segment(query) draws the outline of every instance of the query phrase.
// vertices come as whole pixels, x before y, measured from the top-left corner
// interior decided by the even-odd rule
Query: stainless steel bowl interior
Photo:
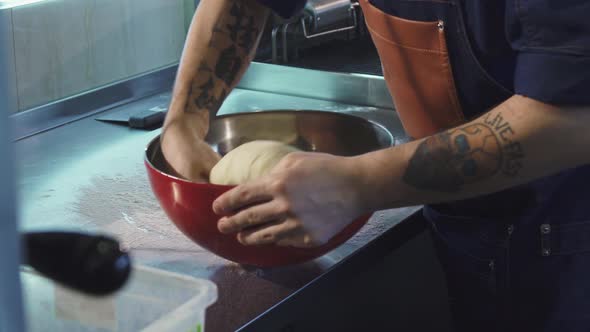
[[[211,123],[209,133],[205,139],[213,149],[222,155],[245,143],[256,140],[273,140],[292,145],[304,151],[323,152],[343,156],[353,156],[389,147],[394,145],[394,139],[390,132],[380,125],[356,116],[332,112],[316,111],[263,111],[226,115],[218,117]],[[160,150],[158,137],[151,142],[147,151],[148,162],[161,171],[169,173]]]

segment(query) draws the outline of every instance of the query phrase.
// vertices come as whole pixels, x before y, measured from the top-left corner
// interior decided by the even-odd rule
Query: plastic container
[[[67,332],[74,331],[144,331],[205,332],[205,309],[217,300],[217,286],[210,281],[146,267],[134,267],[129,281],[121,291],[109,297],[91,297],[63,287],[29,269],[21,271],[23,294],[28,331],[34,332],[59,331]]]

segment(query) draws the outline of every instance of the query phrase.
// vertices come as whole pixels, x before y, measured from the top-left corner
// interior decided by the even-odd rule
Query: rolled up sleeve
[[[590,105],[590,20],[586,17],[590,10],[590,1],[582,0],[560,1],[538,0],[512,0],[511,17],[508,23],[508,36],[514,49],[518,52],[514,80],[515,93],[539,100],[548,103],[560,105]]]
[[[261,4],[268,7],[272,10],[278,15],[284,18],[289,18],[300,12],[304,7],[307,1],[308,0],[256,0]]]

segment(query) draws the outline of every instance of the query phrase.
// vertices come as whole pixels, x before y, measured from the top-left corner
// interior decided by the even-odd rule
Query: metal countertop
[[[133,130],[127,127],[99,122],[92,116],[16,142],[21,230],[60,229],[95,231],[114,235],[130,250],[135,262],[167,270],[213,280],[219,287],[219,300],[207,312],[207,331],[228,331],[237,329],[328,271],[334,265],[377,238],[416,211],[418,207],[407,208],[377,212],[369,222],[356,236],[340,247],[315,261],[290,267],[269,269],[248,269],[209,253],[189,240],[168,220],[151,191],[143,164],[143,151],[148,142],[161,132]],[[309,98],[236,88],[220,110],[220,114],[275,109],[308,109],[343,112],[363,117],[384,125],[400,142],[405,140],[403,130],[393,109],[345,104],[328,100]],[[167,107],[171,93],[165,92],[109,110],[101,115],[117,112]]]

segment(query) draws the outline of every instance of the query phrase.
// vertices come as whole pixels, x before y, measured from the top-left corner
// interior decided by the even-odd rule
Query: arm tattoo
[[[185,108],[185,112],[216,111],[221,105],[238,76],[255,45],[259,32],[257,27],[254,9],[248,7],[245,1],[234,0],[226,18],[229,22],[225,24],[217,24],[213,29],[213,37],[208,46],[209,50],[217,54],[216,63],[212,66],[204,60],[191,84],[189,99]]]
[[[200,109],[217,109],[220,107],[223,100],[227,92],[223,89],[218,97],[215,96],[213,92],[214,84],[212,78],[208,82],[203,85],[198,87],[202,91],[194,101],[195,105]]]
[[[464,185],[490,178],[500,172],[505,175],[511,177],[516,176],[523,166],[522,161],[524,154],[521,144],[511,138],[516,134],[510,125],[503,117],[501,113],[494,115],[488,113],[481,121],[456,129],[447,131],[425,139],[418,147],[410,161],[403,178],[404,182],[419,189],[443,192],[456,192],[461,190]]]
[[[234,18],[234,22],[232,24],[228,24],[227,26],[232,42],[237,43],[244,51],[249,52],[254,45],[257,36],[259,32],[256,26],[254,15],[248,13],[245,6],[242,2],[236,1],[235,0],[230,11],[230,15]]]
[[[243,28],[243,34],[239,38],[238,44],[240,47],[248,52],[250,52],[255,44],[259,32],[256,28],[255,21],[253,15],[247,18],[247,22]]]
[[[232,84],[239,72],[242,66],[242,59],[236,46],[232,45],[224,50],[220,53],[218,61],[215,68],[215,75],[220,79],[228,86]]]

